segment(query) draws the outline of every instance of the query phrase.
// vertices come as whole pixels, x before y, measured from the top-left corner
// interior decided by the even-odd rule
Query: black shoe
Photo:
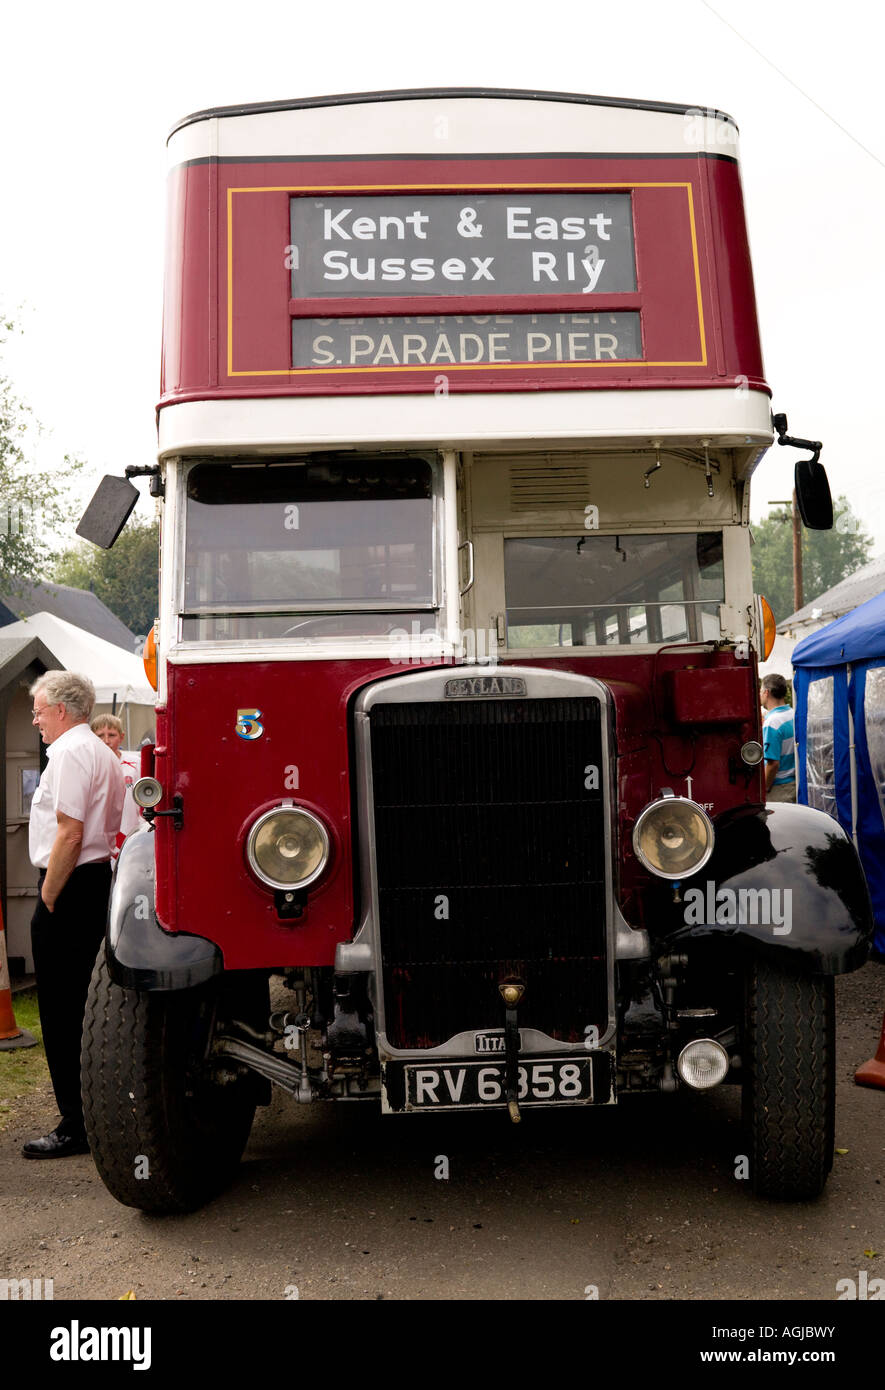
[[[54,1132],[46,1136],[28,1142],[23,1145],[22,1152],[23,1156],[30,1159],[39,1159],[52,1158],[89,1153],[89,1147],[85,1137],[65,1136]]]

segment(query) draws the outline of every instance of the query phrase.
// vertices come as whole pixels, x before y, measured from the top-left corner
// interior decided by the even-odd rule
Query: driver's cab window
[[[611,535],[597,534],[562,537],[529,537],[504,539],[504,556],[507,644],[509,648],[623,645],[716,639],[720,636],[719,605],[725,600],[722,533],[713,532]]]
[[[433,469],[427,459],[314,457],[276,461],[217,460],[194,465],[187,474],[182,637],[185,641],[286,637],[383,636],[417,619],[422,630],[435,631],[438,596],[435,554]]]

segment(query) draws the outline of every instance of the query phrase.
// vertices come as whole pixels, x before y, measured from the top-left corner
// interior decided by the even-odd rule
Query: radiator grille
[[[375,704],[371,711],[371,748],[383,980],[388,1041],[399,1048],[434,1047],[460,1031],[502,1026],[504,1012],[496,986],[508,974],[522,979],[527,987],[519,1022],[564,1040],[581,1041],[589,1024],[604,1032],[606,1019],[604,777],[600,702],[595,698]],[[587,786],[589,765],[599,769],[599,787]]]

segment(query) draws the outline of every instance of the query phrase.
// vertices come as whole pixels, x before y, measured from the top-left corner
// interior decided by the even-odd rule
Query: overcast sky
[[[484,86],[549,89],[709,106],[731,112],[740,126],[742,169],[767,378],[794,434],[821,439],[833,493],[845,493],[875,539],[874,553],[885,551],[885,447],[877,432],[883,387],[880,350],[885,251],[885,129],[881,120],[881,45],[876,8],[866,0],[845,0],[837,7],[814,0],[676,0],[670,5],[638,0],[603,7],[565,0],[549,5],[460,0],[419,5],[412,0],[342,0],[313,7],[270,0],[156,3],[137,7],[83,2],[6,8],[3,24],[4,61],[0,97],[3,185],[0,221],[0,302],[26,329],[6,359],[18,389],[50,432],[40,447],[40,463],[50,465],[72,451],[88,459],[91,486],[103,472],[154,461],[154,406],[158,394],[166,135],[178,117],[206,106],[397,87]],[[794,450],[770,452],[754,477],[753,518],[766,515],[768,501],[790,496]]]

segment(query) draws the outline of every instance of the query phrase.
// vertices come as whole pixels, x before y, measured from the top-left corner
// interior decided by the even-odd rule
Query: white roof
[[[738,160],[738,130],[725,112],[668,103],[634,102],[569,93],[454,88],[382,92],[211,109],[193,114],[178,125],[168,139],[170,167],[191,160],[261,158],[265,160],[300,158],[348,159],[389,154],[426,159],[428,149],[454,156],[565,153],[682,155],[703,152]]]
[[[65,669],[88,677],[95,685],[97,705],[112,704],[115,696],[118,707],[126,703],[154,706],[157,696],[146,680],[142,659],[47,612],[38,612],[25,619],[0,628],[4,639],[39,637],[63,664]]]
[[[793,680],[792,663],[792,653],[798,639],[778,633],[771,653],[767,661],[759,663],[758,672],[760,678],[772,674],[781,674],[788,682]]]
[[[799,636],[804,637],[885,591],[885,555],[881,553],[776,625],[778,632],[794,632]]]

